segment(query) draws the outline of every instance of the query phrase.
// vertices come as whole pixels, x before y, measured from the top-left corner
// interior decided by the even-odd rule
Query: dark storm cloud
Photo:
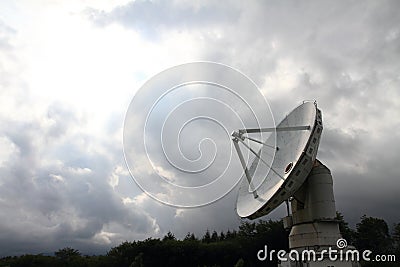
[[[142,234],[150,232],[154,234],[153,221],[145,212],[132,205],[128,208],[115,193],[109,183],[110,176],[113,175],[115,165],[122,159],[118,157],[111,161],[106,155],[91,152],[88,146],[96,144],[81,143],[83,135],[78,133],[70,134],[64,142],[59,143],[52,132],[53,124],[47,128],[43,122],[34,120],[27,123],[6,121],[7,127],[1,127],[2,136],[14,145],[12,161],[5,161],[0,168],[0,204],[2,212],[1,234],[1,240],[13,240],[0,243],[2,255],[31,252],[43,252],[43,249],[54,249],[68,245],[78,247],[87,252],[105,251],[116,240],[87,247],[88,242],[96,243],[95,237],[105,231],[110,223],[119,225],[125,232],[112,234],[120,234],[119,241],[136,233]],[[74,117],[73,112],[66,112],[59,118],[63,124],[60,128],[64,130],[76,127]],[[48,111],[50,120],[57,120],[56,113],[64,109],[51,106]],[[92,143],[92,138],[87,138],[85,142]],[[58,131],[58,138],[62,132]]]

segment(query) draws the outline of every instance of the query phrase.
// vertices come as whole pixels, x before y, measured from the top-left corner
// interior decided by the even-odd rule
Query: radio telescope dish
[[[316,156],[322,131],[322,117],[321,112],[317,107],[316,102],[304,102],[286,116],[275,128],[243,129],[233,133],[232,138],[245,174],[240,187],[237,202],[237,212],[240,217],[254,219],[268,214],[297,191],[306,179],[312,169]],[[251,151],[256,157],[247,169],[247,167],[240,149],[239,143],[241,143]],[[265,141],[254,140],[248,134],[262,132],[273,132],[276,131],[276,139],[272,135]],[[263,145],[257,153],[246,144],[246,139]],[[268,165],[267,162],[272,162],[266,159],[275,154],[272,164]]]

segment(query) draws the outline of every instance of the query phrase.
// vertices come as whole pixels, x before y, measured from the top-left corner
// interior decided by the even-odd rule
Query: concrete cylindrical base
[[[341,237],[337,221],[335,220],[336,212],[333,190],[333,182],[330,170],[318,161],[316,163],[305,182],[295,195],[292,204],[293,225],[289,237],[289,245],[290,249],[305,248],[310,248],[326,246],[336,246],[336,241]]]

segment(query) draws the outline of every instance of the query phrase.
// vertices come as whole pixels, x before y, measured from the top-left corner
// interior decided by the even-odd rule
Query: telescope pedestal
[[[280,266],[306,266],[310,267],[319,266],[333,266],[337,267],[342,266],[360,266],[357,262],[340,260],[333,261],[328,257],[328,253],[320,255],[322,251],[337,250],[339,255],[340,250],[337,246],[337,242],[341,237],[339,229],[339,224],[336,219],[336,210],[333,189],[333,182],[330,170],[316,159],[312,169],[305,182],[295,194],[291,202],[292,216],[284,218],[285,226],[291,227],[289,238],[289,247],[290,251],[297,251],[300,256],[307,251],[315,251],[317,260],[308,260],[301,257],[299,261],[292,261],[282,262]],[[290,259],[288,253],[286,258]],[[343,248],[344,252],[347,249]],[[288,223],[293,225],[287,225]]]
[[[312,169],[305,182],[296,193],[291,203],[293,225],[289,237],[289,249],[306,248],[312,248],[324,246],[336,246],[336,241],[341,237],[338,222],[336,219],[336,210],[333,189],[333,182],[330,170],[318,161],[316,163]]]

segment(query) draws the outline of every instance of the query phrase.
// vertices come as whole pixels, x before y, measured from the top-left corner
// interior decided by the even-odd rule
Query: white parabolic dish
[[[303,183],[312,169],[316,156],[322,131],[322,115],[315,102],[304,102],[296,108],[280,122],[276,128],[276,146],[275,155],[271,166],[267,166],[256,157],[249,168],[249,173],[258,197],[254,197],[253,193],[250,189],[248,180],[244,177],[241,184],[237,200],[237,212],[240,217],[254,219],[265,215],[269,213],[295,193]],[[271,147],[263,146],[259,152],[259,156],[267,162],[271,162],[268,159],[274,151]],[[308,130],[285,131],[284,127],[310,126]],[[270,136],[264,143],[273,145],[274,136]]]

